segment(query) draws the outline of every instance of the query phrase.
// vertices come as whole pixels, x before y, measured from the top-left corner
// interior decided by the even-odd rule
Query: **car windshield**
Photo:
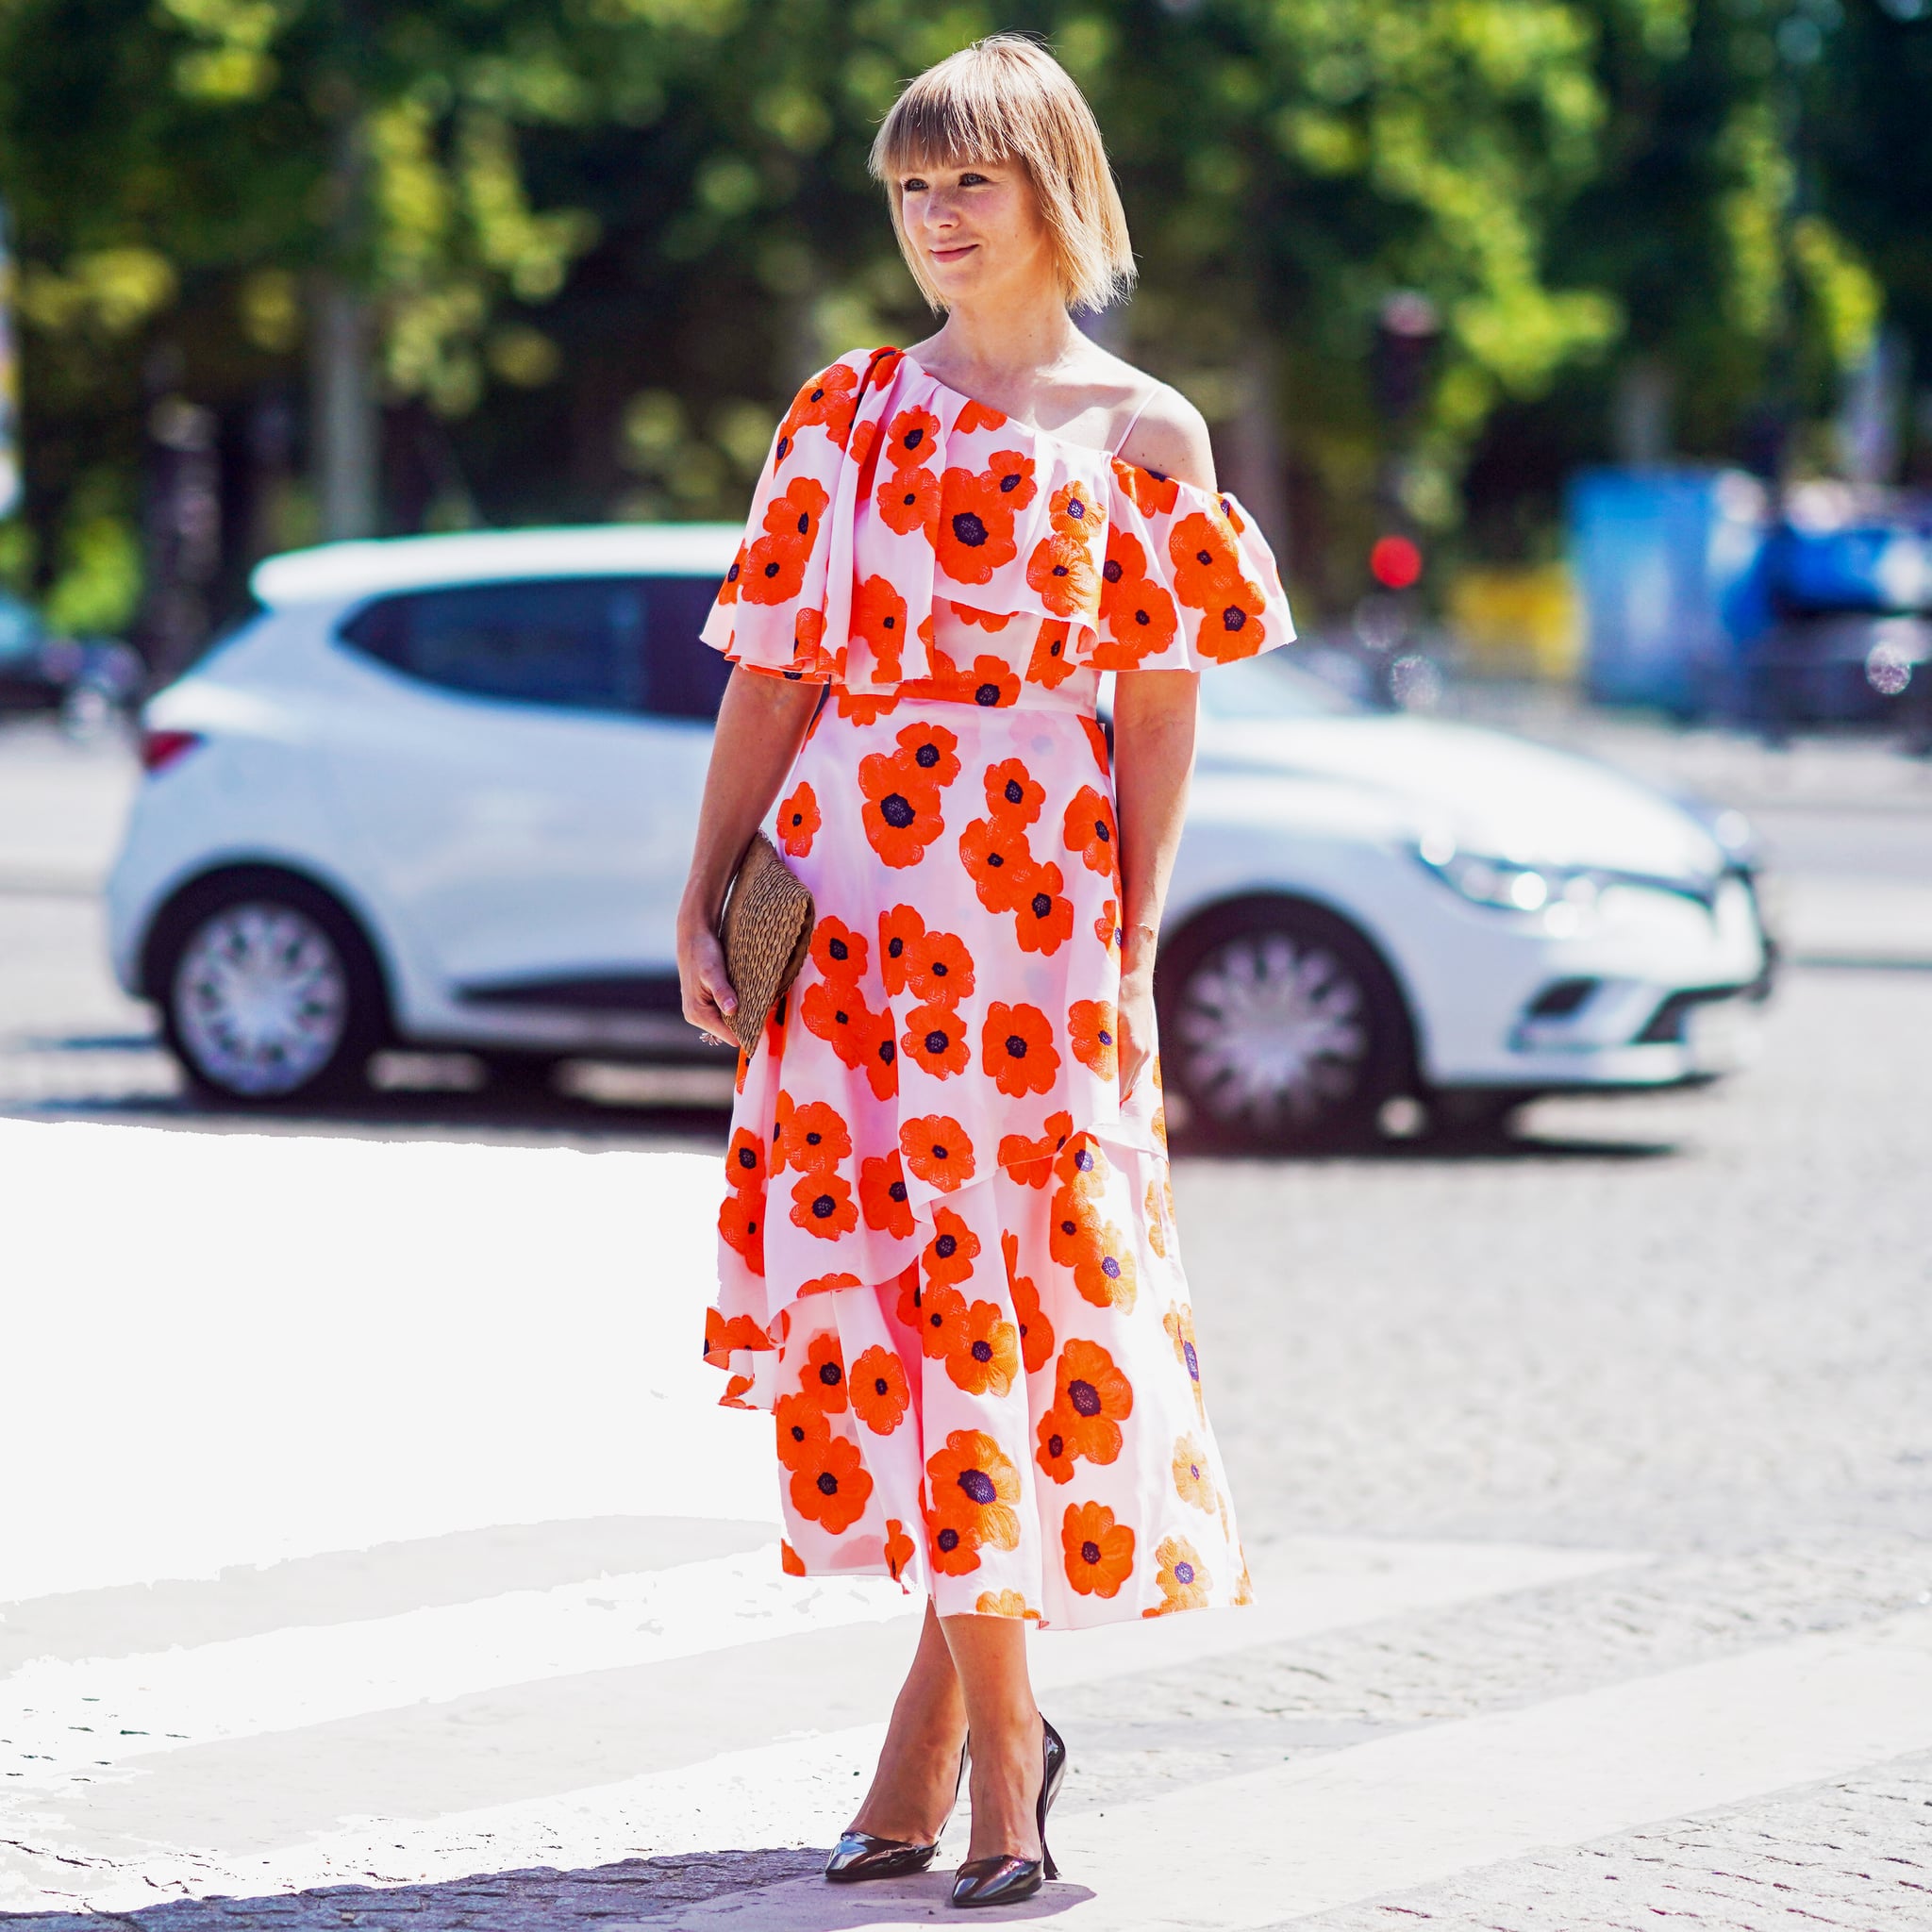
[[[1201,680],[1201,708],[1204,714],[1219,722],[1294,721],[1356,714],[1361,708],[1344,693],[1303,667],[1288,660],[1284,652],[1273,652],[1261,657],[1213,668]]]

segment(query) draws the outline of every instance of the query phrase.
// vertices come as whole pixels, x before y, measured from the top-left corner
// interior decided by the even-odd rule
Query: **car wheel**
[[[1344,921],[1316,906],[1286,899],[1259,899],[1218,908],[1191,923],[1164,952],[1157,976],[1164,1083],[1185,1099],[1190,1128],[1212,1143],[1291,1149],[1337,1145],[1369,1137],[1383,1104],[1409,1084],[1413,1053],[1407,1010],[1391,974],[1371,944]]]
[[[172,908],[158,931],[149,983],[161,1007],[167,1041],[197,1088],[231,1102],[261,1106],[341,1095],[362,1088],[368,1058],[387,1035],[381,977],[367,941],[347,913],[323,891],[294,877],[271,873],[233,874],[192,890]]]

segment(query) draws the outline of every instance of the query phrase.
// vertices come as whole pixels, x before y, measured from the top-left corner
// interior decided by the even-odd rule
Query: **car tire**
[[[348,1097],[366,1091],[367,1061],[389,1037],[387,1003],[376,958],[355,920],[330,894],[307,880],[269,869],[249,867],[199,882],[175,898],[158,921],[148,951],[147,988],[160,1008],[166,1041],[197,1092],[232,1106],[269,1108],[300,1102]]]
[[[1407,1008],[1393,976],[1373,945],[1348,923],[1319,906],[1287,898],[1258,898],[1228,903],[1195,918],[1163,949],[1156,976],[1164,1085],[1183,1099],[1190,1137],[1209,1146],[1298,1152],[1353,1144],[1372,1139],[1382,1106],[1413,1086],[1413,1044]]]

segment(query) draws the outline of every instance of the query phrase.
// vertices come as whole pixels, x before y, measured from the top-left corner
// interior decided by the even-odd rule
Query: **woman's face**
[[[906,171],[899,178],[902,222],[908,241],[931,282],[949,308],[1031,297],[1057,283],[1056,256],[1028,175],[1017,161],[940,165]]]

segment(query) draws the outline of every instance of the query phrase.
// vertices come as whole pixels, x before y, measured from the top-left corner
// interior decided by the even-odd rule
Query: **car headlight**
[[[1418,841],[1417,856],[1428,870],[1466,899],[1476,904],[1510,911],[1534,914],[1560,902],[1584,908],[1594,903],[1598,891],[1597,876],[1592,871],[1527,864],[1460,849],[1443,834],[1429,834]]]
[[[1715,880],[1672,878],[1611,869],[1530,864],[1460,848],[1443,832],[1429,832],[1416,843],[1416,856],[1427,870],[1469,902],[1507,911],[1545,915],[1546,924],[1573,924],[1594,907],[1603,891],[1611,887],[1630,887],[1689,898],[1708,908],[1715,891]]]

